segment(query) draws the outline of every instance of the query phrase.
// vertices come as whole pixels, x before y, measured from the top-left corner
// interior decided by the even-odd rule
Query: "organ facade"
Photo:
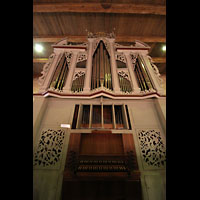
[[[43,68],[42,75],[39,79],[40,87],[39,93],[34,95],[33,110],[33,159],[34,199],[58,200],[63,199],[128,199],[161,200],[165,199],[166,138],[166,97],[159,71],[148,54],[150,47],[141,41],[136,41],[131,45],[116,43],[113,34],[89,34],[87,43],[70,43],[66,38],[52,45],[54,50]]]

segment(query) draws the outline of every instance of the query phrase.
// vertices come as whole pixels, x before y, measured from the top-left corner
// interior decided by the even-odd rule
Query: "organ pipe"
[[[67,75],[68,69],[67,59],[66,59],[65,55],[63,55],[57,67],[52,80],[50,86],[50,87],[54,87],[52,88],[57,89],[62,90],[62,89],[64,85],[65,80]]]
[[[78,92],[83,91],[85,77],[85,73],[84,75],[82,75],[74,80],[72,83],[72,88],[70,89],[74,92]]]
[[[103,86],[107,88],[112,89],[112,81],[111,72],[110,57],[104,44],[101,40],[93,56],[92,67],[92,72],[91,85],[91,89],[94,89]]]
[[[147,71],[140,57],[138,56],[135,68],[135,70],[138,80],[140,86],[142,91],[149,90],[149,89],[153,89],[153,86],[150,79]]]

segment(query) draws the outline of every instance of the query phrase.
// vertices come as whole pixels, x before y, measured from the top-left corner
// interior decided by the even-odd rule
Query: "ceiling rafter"
[[[38,36],[33,37],[33,42],[53,42],[51,43],[58,42],[60,40],[64,38],[66,38],[72,42],[86,42],[87,40],[87,36],[70,36],[62,35],[59,35],[55,36]],[[165,36],[161,37],[163,36],[116,36],[115,41],[118,42],[135,42],[133,41],[138,40],[149,43],[153,42],[164,43],[166,42],[166,38]]]
[[[121,4],[117,3],[84,3],[80,2],[82,3],[34,3],[33,6],[33,13],[40,13],[49,12],[47,13],[54,12],[66,12],[93,13],[117,13],[142,14],[165,15],[166,15],[166,6],[159,5],[139,4],[135,4],[131,3],[129,4],[125,3]]]

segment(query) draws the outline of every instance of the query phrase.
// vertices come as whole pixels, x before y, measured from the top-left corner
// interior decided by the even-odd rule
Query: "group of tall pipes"
[[[135,67],[135,70],[139,85],[141,89],[141,91],[150,90],[148,89],[153,89],[153,86],[150,79],[147,71],[143,63],[141,58],[139,57],[141,56],[138,56]]]
[[[107,51],[105,46],[101,40],[93,56],[92,66],[92,71],[91,86],[91,90],[103,86],[112,90],[112,83],[111,70],[110,57]]]
[[[72,87],[71,90],[75,92],[78,92],[83,91],[84,86],[85,74],[82,75],[74,80],[72,83]]]
[[[62,90],[64,85],[65,81],[68,71],[69,68],[68,67],[67,60],[65,56],[66,55],[63,55],[57,67],[52,80],[51,83],[51,87],[53,87],[55,89]]]
[[[98,88],[102,86],[112,90],[113,89],[112,82],[111,70],[110,57],[104,44],[101,40],[93,56],[92,65],[91,89],[92,90]],[[68,71],[69,70],[66,57],[63,55],[57,67],[50,85],[52,87],[55,89],[62,90],[63,88]],[[153,86],[147,71],[139,55],[138,57],[135,66],[135,71],[138,81],[139,86],[142,92],[148,90],[153,89]],[[78,92],[83,91],[85,75],[82,75],[73,81],[71,90],[75,92],[76,91]],[[120,88],[122,92],[131,92],[132,90],[131,84],[129,80],[125,78],[118,74]]]

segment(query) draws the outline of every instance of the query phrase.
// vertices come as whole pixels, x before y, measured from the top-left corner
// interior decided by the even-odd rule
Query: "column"
[[[114,48],[114,39],[109,39],[110,48],[110,52],[111,66],[112,80],[113,88],[114,92],[119,93],[120,93],[120,88],[118,76],[116,63],[115,59]]]
[[[78,53],[77,51],[73,51],[72,53],[71,64],[70,64],[68,73],[66,79],[65,84],[63,88],[63,92],[64,92],[66,93],[71,91],[72,81],[76,65],[76,62]]]
[[[92,45],[94,40],[93,38],[89,38],[88,41],[88,53],[86,67],[86,72],[84,84],[84,88],[83,91],[86,92],[90,92],[91,84],[92,67],[92,49],[93,45]]]
[[[133,92],[136,93],[140,93],[141,89],[138,84],[137,79],[137,78],[133,69],[133,64],[132,64],[130,55],[129,53],[131,52],[126,52],[125,54],[127,62],[127,65],[129,72],[133,87]]]
[[[158,93],[162,95],[164,94],[164,90],[158,82],[156,77],[154,76],[156,76],[154,72],[150,62],[147,56],[143,55],[140,55],[140,56],[144,62],[145,66],[146,66],[146,70],[147,70],[150,76],[154,86],[157,92]]]
[[[49,65],[51,65],[49,70],[48,71],[43,84],[40,88],[39,91],[39,93],[43,93],[44,92],[48,89],[53,75],[59,61],[62,55],[62,53],[57,53],[54,58],[51,64]]]

